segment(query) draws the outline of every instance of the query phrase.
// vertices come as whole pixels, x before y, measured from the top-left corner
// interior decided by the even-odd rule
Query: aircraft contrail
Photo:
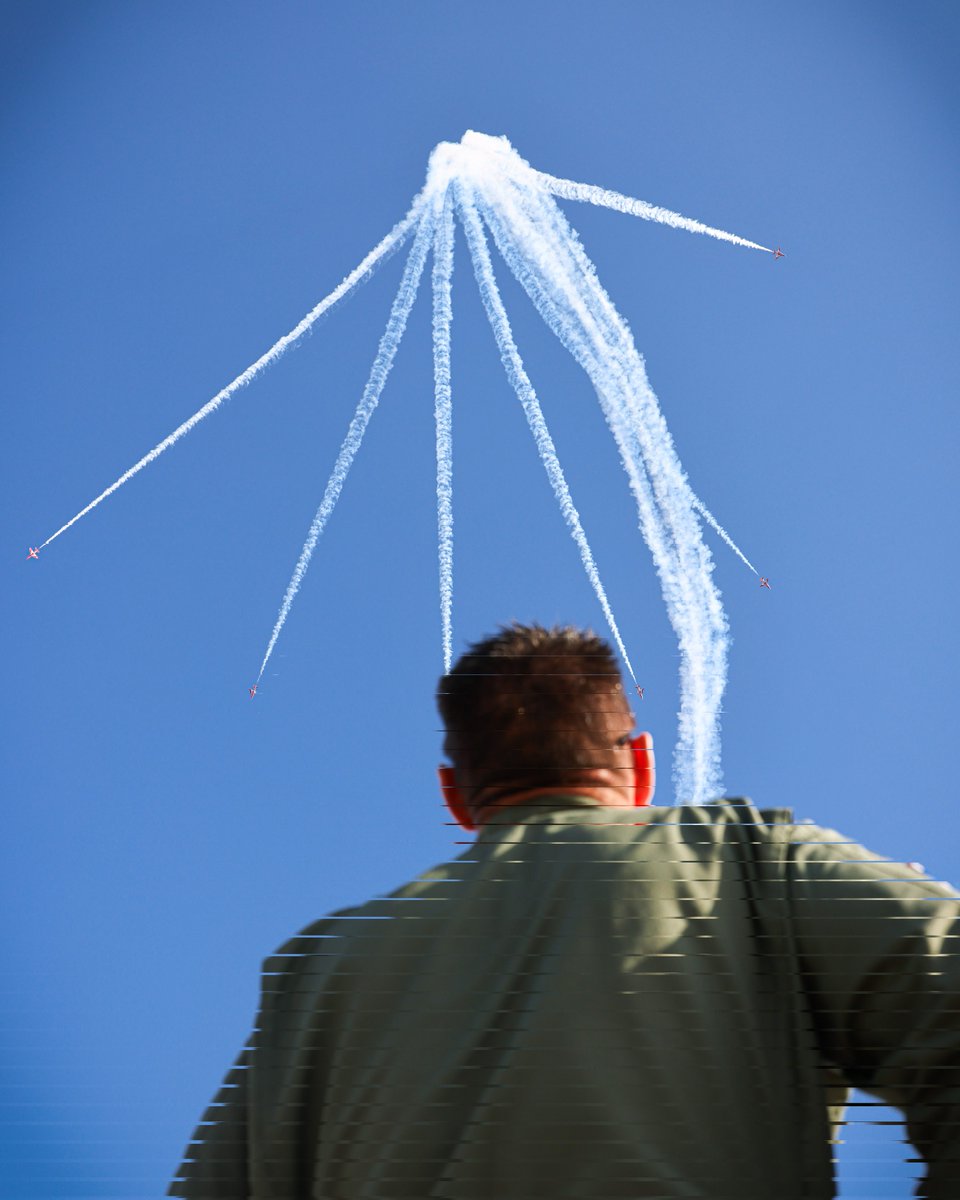
[[[111,495],[216,410],[239,389],[248,383],[266,367],[278,359],[325,313],[371,275],[376,267],[400,247],[416,226],[423,207],[424,197],[423,192],[416,197],[407,214],[333,291],[316,305],[296,326],[278,340],[272,347],[123,474],[41,544],[40,550],[48,545]]]
[[[565,303],[585,316],[580,294],[584,288],[596,290],[594,309],[587,322],[594,351],[602,356],[609,369],[622,372],[623,366],[618,355],[612,354],[608,338],[610,332],[626,325],[602,288],[597,285],[595,268],[584,252],[581,244],[557,208],[533,202],[532,211],[530,197],[541,189],[515,186],[508,200],[513,212],[509,227],[513,232],[514,251],[512,269],[527,290],[546,322],[577,360],[586,368],[579,344],[569,342],[563,321],[559,319],[551,296],[538,287],[530,272],[522,264],[535,248],[547,246],[546,253],[565,262],[572,278],[576,280],[576,288],[565,296]],[[691,489],[691,502],[713,529],[755,575],[759,573],[727,531],[717,520],[704,503]],[[487,204],[483,209],[486,219],[500,230],[499,241],[505,243],[511,240],[497,214],[499,208]],[[548,228],[554,235],[548,246],[541,235]],[[632,404],[634,394],[628,381],[626,396],[628,404]],[[731,235],[722,234],[738,243],[755,246]],[[523,238],[523,253],[517,247],[518,237]],[[540,180],[543,173],[530,171],[530,175]],[[501,209],[505,202],[502,194],[499,199]]]
[[[641,529],[654,558],[668,612],[681,648],[681,709],[674,770],[677,793],[691,803],[703,802],[721,793],[719,711],[726,678],[727,628],[719,595],[711,580],[712,562],[693,511],[693,496],[629,330],[602,288],[580,244],[548,193],[521,170],[508,172],[504,164],[496,178],[485,179],[480,201],[501,255],[544,318],[591,379],[620,452],[638,508]]]
[[[525,371],[496,282],[485,236],[475,204],[468,188],[461,185],[458,189],[458,205],[482,298],[509,380],[522,404],[539,452],[562,513],[580,552],[584,567],[621,654],[636,686],[636,677],[611,608],[577,511],[575,507],[534,389]]]
[[[497,283],[486,233],[546,324],[589,377],[618,450],[680,650],[680,706],[673,776],[680,801],[704,804],[722,792],[720,725],[729,643],[728,626],[701,523],[706,521],[754,574],[759,573],[691,488],[628,326],[599,281],[595,267],[554,198],[587,202],[768,253],[769,248],[662,208],[603,188],[563,179],[532,169],[506,140],[468,131],[459,143],[440,143],[430,156],[426,182],[406,215],[348,276],[263,355],[42,544],[30,549],[32,558],[155,459],[281,355],[325,313],[368,278],[375,268],[413,236],[413,243],[370,373],[287,587],[250,697],[254,696],[384,389],[431,251],[437,483],[438,566],[444,671],[452,664],[453,555],[451,330],[455,222],[462,224],[481,297],[509,381],[519,399],[552,488],[621,657],[636,686],[636,676],[554,446],[539,399],[523,364]]]
[[[723,540],[755,575],[760,575],[755,567],[703,503],[698,497],[693,496],[693,505]]]
[[[454,225],[452,189],[448,188],[435,236],[433,278],[433,323],[438,520],[438,556],[444,673],[449,673],[452,663],[453,544],[451,341]]]
[[[571,340],[550,296],[538,289],[528,270],[516,265],[522,256],[515,243],[514,255],[512,260],[514,272],[527,290],[547,324],[576,359],[587,370],[587,360],[584,356],[582,346]],[[611,353],[611,348],[603,339],[615,327],[608,322],[598,321],[595,311],[587,321],[591,334],[589,341],[593,349],[593,362],[598,354],[605,359],[606,369],[618,374],[628,409],[635,406],[635,396],[618,355]],[[690,499],[693,506],[726,544],[755,575],[760,573],[705,504],[691,489]],[[504,230],[494,208],[484,207],[483,212],[490,225],[499,229],[498,246],[506,258],[507,251],[503,248],[512,240]],[[579,276],[581,286],[590,282],[594,273],[587,271]],[[625,468],[630,471],[629,461],[624,460]]]
[[[307,538],[289,583],[257,677],[259,683],[304,577],[317,542],[335,506],[350,468],[360,446],[369,421],[377,405],[407,323],[416,295],[432,239],[435,222],[433,211],[429,208],[419,221],[416,235],[400,285],[365,388],[339,453],[319,508],[311,524]]]
[[[695,233],[702,234],[744,247],[756,249],[773,254],[773,249],[686,217],[678,213],[620,193],[609,189],[559,178],[542,172],[534,172],[548,190],[561,198],[585,202]]]

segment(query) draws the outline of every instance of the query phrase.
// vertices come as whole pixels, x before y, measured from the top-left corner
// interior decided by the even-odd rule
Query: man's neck
[[[536,799],[557,798],[573,796],[593,798],[600,806],[624,808],[632,806],[632,799],[627,797],[622,787],[611,785],[582,785],[572,784],[562,787],[554,786],[506,792],[496,788],[482,789],[471,802],[478,826],[482,825],[491,813]]]

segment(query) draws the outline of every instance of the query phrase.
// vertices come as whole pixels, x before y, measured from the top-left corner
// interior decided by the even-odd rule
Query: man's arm
[[[192,1200],[245,1200],[250,1195],[248,1176],[248,1075],[251,1047],[249,1042],[224,1081],[193,1134],[178,1172],[167,1191],[167,1195]]]
[[[929,1168],[916,1195],[932,1200],[956,1200],[960,1195],[960,893],[905,865],[888,862],[832,830],[794,826],[790,831],[788,874],[800,964],[813,1009],[821,1046],[852,1083],[902,1111],[910,1138]]]

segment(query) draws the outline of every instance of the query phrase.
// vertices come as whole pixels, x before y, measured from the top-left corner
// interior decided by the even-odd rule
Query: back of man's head
[[[437,703],[447,732],[443,751],[452,761],[462,785],[472,791],[509,785],[527,788],[568,787],[586,769],[604,765],[615,740],[633,723],[615,656],[607,643],[591,632],[568,627],[547,627],[514,623],[471,646],[438,684]]]

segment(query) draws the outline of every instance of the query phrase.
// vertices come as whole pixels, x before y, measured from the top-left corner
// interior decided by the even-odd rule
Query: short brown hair
[[[515,622],[471,646],[438,683],[437,704],[446,729],[444,751],[472,789],[522,780],[526,787],[564,786],[576,770],[598,765],[598,755],[611,750],[610,720],[630,715],[617,661],[610,646],[591,631],[562,625],[551,628]]]

